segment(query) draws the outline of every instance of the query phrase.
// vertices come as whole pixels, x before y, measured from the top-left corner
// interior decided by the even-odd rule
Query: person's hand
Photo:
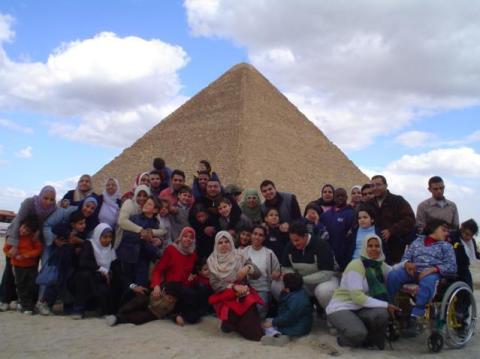
[[[237,275],[237,280],[240,281],[244,279],[248,274],[250,270],[250,267],[247,265],[238,270]]]
[[[142,286],[137,286],[131,290],[133,291],[133,292],[138,295],[143,295],[147,294],[148,290],[148,289]]]
[[[78,237],[73,233],[71,233],[67,241],[69,241],[67,242],[73,245],[80,244],[84,243],[83,242],[83,240]]]
[[[106,272],[102,271],[101,274],[105,280],[108,286],[109,284],[110,286],[110,276],[108,272]]]
[[[189,276],[187,280],[190,282],[194,280],[194,278],[198,275],[194,274],[189,274]]]
[[[410,262],[406,262],[404,266],[404,268],[411,277],[414,277],[416,272],[416,265],[414,263]]]
[[[401,312],[401,308],[398,307],[392,304],[388,304],[387,310],[392,316],[396,313]]]
[[[179,212],[179,211],[178,207],[176,207],[172,206],[169,211],[170,214],[178,214]]]
[[[211,226],[207,226],[204,230],[204,234],[209,237],[212,237],[215,233],[215,227]]]
[[[274,271],[273,273],[272,271],[271,278],[274,280],[280,280],[282,276],[282,273],[278,271]]]
[[[270,328],[274,325],[272,325],[272,321],[270,320],[265,320],[263,324],[263,326],[266,330],[266,328]]]
[[[66,208],[70,205],[70,201],[67,199],[63,199],[60,203],[60,207],[62,208]]]
[[[23,255],[19,254],[18,253],[15,257],[16,260],[21,260],[25,258],[27,258]]]
[[[140,235],[141,239],[147,241],[151,241],[153,237],[153,234],[151,229],[142,229],[140,233]]]
[[[238,285],[234,285],[232,288],[234,291],[237,297],[242,297],[248,294],[249,293],[249,289],[248,286],[244,285],[236,284]]]
[[[390,231],[387,229],[381,231],[381,235],[384,240],[387,241],[390,239],[391,235]]]
[[[288,232],[289,228],[289,224],[286,222],[284,223],[283,223],[279,226],[279,230],[282,232],[286,232],[284,233]]]
[[[182,316],[181,315],[177,315],[175,319],[176,324],[183,327],[185,324],[185,322]]]
[[[160,286],[156,285],[158,286],[155,286],[153,291],[151,295],[152,295],[152,298],[156,299],[160,298],[161,292]]]
[[[430,267],[432,268],[427,268],[420,272],[418,279],[419,281],[423,279],[425,277],[431,274],[436,273],[437,273],[437,269],[434,267]]]
[[[15,257],[18,253],[18,247],[11,247],[7,253],[7,257]]]

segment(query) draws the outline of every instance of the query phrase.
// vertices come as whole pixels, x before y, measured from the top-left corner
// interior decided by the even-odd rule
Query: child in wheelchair
[[[417,238],[410,246],[403,255],[401,263],[395,266],[395,269],[389,273],[387,280],[387,288],[390,298],[394,298],[403,285],[409,283],[417,283],[419,286],[416,296],[416,302],[411,312],[407,327],[404,332],[404,336],[416,336],[418,333],[418,319],[424,316],[426,306],[432,299],[435,294],[436,287],[439,280],[443,277],[456,277],[457,267],[454,250],[451,244],[445,241],[449,233],[447,221],[438,219],[433,219],[426,223],[424,230],[424,235]]]

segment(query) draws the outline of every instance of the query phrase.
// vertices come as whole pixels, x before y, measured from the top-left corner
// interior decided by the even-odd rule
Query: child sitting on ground
[[[116,315],[110,315],[105,318],[108,325],[112,326],[123,323],[131,323],[137,325],[143,324],[154,320],[166,318],[174,310],[177,300],[177,295],[178,285],[174,282],[169,282],[165,284],[158,297],[157,296],[143,294],[135,296],[134,298],[122,306]]]
[[[17,310],[29,315],[33,314],[36,292],[36,280],[39,258],[42,252],[42,245],[35,235],[40,226],[38,219],[35,217],[26,217],[21,223],[19,229],[19,238],[18,251],[16,255],[10,258],[15,277],[15,281],[19,303]],[[12,246],[6,243],[4,247],[4,252],[7,256]]]
[[[298,337],[308,335],[311,330],[313,322],[313,308],[309,297],[303,288],[303,279],[301,275],[297,273],[287,273],[283,275],[284,288],[280,296],[278,314],[274,319],[270,318],[265,321],[264,326],[266,335],[261,338],[262,345],[270,345],[281,346],[285,344],[289,341],[289,337]]]
[[[409,283],[418,283],[419,289],[416,295],[416,304],[412,310],[408,325],[403,335],[412,337],[418,335],[417,321],[424,316],[426,306],[432,299],[435,293],[437,282],[443,277],[456,276],[457,268],[456,260],[454,250],[451,244],[445,241],[448,235],[448,223],[440,219],[433,219],[426,223],[424,230],[425,237],[421,236],[416,239],[409,247],[404,254],[401,262],[395,266],[393,271],[389,273],[387,280],[387,287],[390,299],[394,297],[404,284]]]

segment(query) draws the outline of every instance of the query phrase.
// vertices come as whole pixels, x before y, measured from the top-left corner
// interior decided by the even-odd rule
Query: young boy
[[[27,217],[22,222],[19,228],[19,237],[18,252],[15,256],[10,258],[15,277],[15,281],[19,303],[17,309],[27,315],[32,315],[35,301],[36,291],[36,280],[39,258],[42,252],[43,247],[39,240],[35,237],[35,233],[40,227],[39,220],[35,217]],[[12,246],[6,243],[4,247],[4,253],[7,255]]]
[[[205,205],[201,203],[196,203],[192,208],[189,215],[189,221],[196,234],[196,247],[197,253],[200,258],[207,258],[213,252],[214,244],[214,239],[215,235],[218,230],[216,227],[216,222],[211,217]]]
[[[160,193],[163,189],[161,185],[162,183],[162,173],[159,171],[154,169],[149,173],[150,187],[151,196],[158,197]]]
[[[416,302],[415,306],[412,310],[409,322],[404,334],[411,337],[418,335],[417,324],[418,318],[424,317],[425,311],[425,307],[434,296],[437,283],[439,279],[445,276],[456,276],[457,268],[456,260],[454,250],[451,244],[445,241],[448,235],[448,223],[440,219],[433,219],[428,221],[424,229],[425,236],[418,237],[409,247],[404,254],[401,262],[395,266],[396,269],[389,273],[387,280],[387,288],[390,298],[394,298],[396,294],[405,283],[419,283],[419,289],[416,295]]]
[[[450,241],[454,248],[457,262],[457,272],[458,280],[465,282],[473,289],[473,282],[469,266],[480,258],[480,254],[478,251],[474,236],[478,233],[478,226],[474,219],[469,219],[461,224],[459,232],[456,233],[451,236]]]
[[[246,226],[241,229],[238,239],[238,243],[237,248],[240,249],[244,249],[251,244],[252,228],[248,226]]]
[[[189,226],[189,213],[191,206],[193,197],[191,187],[184,185],[179,188],[177,195],[177,206],[172,206],[170,210],[171,236],[170,238],[173,243],[176,240],[183,228]]]
[[[281,346],[285,344],[289,341],[289,337],[298,337],[310,334],[313,322],[313,308],[309,297],[303,288],[303,279],[301,275],[297,273],[287,273],[283,275],[284,288],[280,297],[279,304],[278,314],[275,318],[266,320],[264,324],[266,335],[261,338],[262,345],[270,345]]]

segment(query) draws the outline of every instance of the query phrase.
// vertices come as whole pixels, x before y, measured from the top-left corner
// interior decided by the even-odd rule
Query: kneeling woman
[[[151,287],[153,288],[152,299],[158,299],[161,295],[161,286],[165,283],[169,283],[173,282],[178,283],[177,294],[177,301],[174,311],[176,324],[183,326],[185,322],[193,324],[198,322],[208,309],[208,289],[203,286],[197,285],[191,280],[192,273],[197,259],[197,255],[195,249],[195,232],[193,228],[189,227],[185,227],[181,232],[179,236],[174,243],[168,246],[161,258],[157,263],[152,273],[151,282]]]
[[[393,313],[400,308],[388,303],[388,296],[385,279],[391,268],[383,262],[385,258],[382,250],[381,239],[375,235],[371,235],[367,240],[363,241],[359,258],[351,261],[344,271],[339,288],[335,290],[333,297],[326,309],[328,321],[337,329],[339,336],[337,340],[340,346],[375,346],[382,350],[385,344],[385,331],[389,317],[389,312]]]
[[[256,304],[262,304],[263,302],[254,289],[248,286],[247,281],[247,276],[253,279],[259,278],[261,274],[259,270],[250,260],[245,257],[243,253],[235,248],[233,239],[230,233],[226,231],[221,231],[216,234],[214,251],[209,257],[207,261],[210,272],[210,284],[215,293],[209,297],[209,302],[213,305],[219,319],[222,320],[222,331],[227,332],[236,331],[244,337],[250,340],[259,341],[263,335],[263,330],[261,324],[261,320],[257,310]]]
[[[78,265],[78,269],[74,279],[75,287],[74,312],[73,318],[78,319],[82,318],[87,305],[93,302],[100,316],[112,313],[111,298],[112,294],[111,287],[111,264],[116,258],[115,250],[112,247],[113,230],[107,223],[101,223],[95,227],[92,238],[89,238],[84,244],[79,256]]]

